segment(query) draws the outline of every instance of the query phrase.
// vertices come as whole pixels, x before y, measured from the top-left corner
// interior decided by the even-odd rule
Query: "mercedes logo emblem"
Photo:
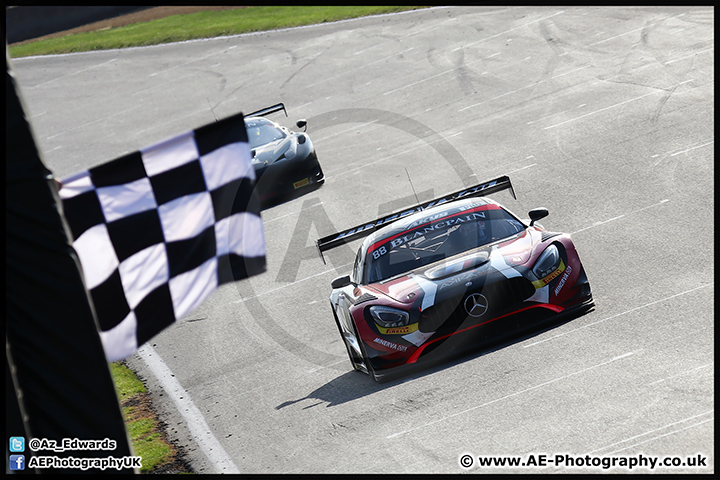
[[[473,293],[467,297],[464,303],[464,306],[468,314],[473,317],[481,317],[487,311],[488,307],[488,302],[487,298],[483,295],[478,293]]]

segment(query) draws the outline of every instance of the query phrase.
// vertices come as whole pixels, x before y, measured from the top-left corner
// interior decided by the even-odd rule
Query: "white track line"
[[[713,362],[688,370],[682,372],[650,383],[647,385],[654,385],[676,378],[707,367],[714,365],[714,362]]]
[[[669,199],[665,199],[659,202],[627,213],[622,215],[620,215],[604,221],[599,221],[590,226],[581,229],[571,233],[571,235],[596,227],[627,216],[665,203],[670,201]]]
[[[505,396],[470,408],[417,427],[406,430],[389,435],[385,438],[389,439],[397,437],[438,423],[472,411],[510,398],[542,387],[571,377],[588,371],[611,363],[630,356],[636,352],[629,352],[593,366],[592,366],[534,386]]]
[[[183,417],[194,439],[215,469],[215,473],[240,473],[238,468],[211,430],[200,411],[191,399],[190,395],[182,386],[164,361],[149,344],[145,344],[137,352],[158,380],[165,391],[173,401],[179,414]]]
[[[687,294],[706,287],[713,286],[714,282],[708,284],[699,286],[689,290],[666,297],[662,299],[651,302],[614,315],[606,318],[580,327],[539,341],[524,345],[524,348],[526,348],[540,344],[578,331],[587,327],[593,326],[612,319],[632,312],[641,309],[654,305],[679,296]]]
[[[545,127],[544,130],[555,128],[562,125],[605,111],[621,106],[626,104],[646,97],[652,95],[659,93],[667,93],[672,91],[680,85],[694,81],[695,80],[686,80],[688,81],[681,82],[669,88],[651,92],[645,94],[613,105],[608,106],[580,116],[566,120],[556,124]]]
[[[714,409],[686,418],[682,420],[671,423],[659,428],[613,443],[586,453],[583,455],[590,455],[621,444],[668,428],[697,418],[703,416],[714,413]],[[647,442],[659,438],[669,435],[706,422],[713,419],[702,421],[681,429],[673,431],[663,435],[657,436],[643,442],[637,443],[629,447],[622,448],[611,453],[607,453],[604,455],[609,455]]]

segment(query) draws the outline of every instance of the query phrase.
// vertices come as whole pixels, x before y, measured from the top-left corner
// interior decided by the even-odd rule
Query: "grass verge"
[[[371,15],[390,13],[421,8],[415,6],[262,6],[236,9],[216,11],[206,11],[187,14],[173,15],[160,19],[96,31],[72,34],[56,38],[38,40],[9,47],[10,56],[14,58],[29,56],[70,53],[154,45],[203,38],[208,38],[330,22]]]
[[[127,430],[134,450],[134,455],[142,457],[140,473],[144,474],[149,473],[153,474],[160,473],[166,474],[173,473],[193,473],[191,467],[185,462],[177,448],[170,442],[163,430],[163,424],[153,409],[148,397],[148,393],[142,381],[122,362],[115,362],[110,364],[110,369],[114,380]]]

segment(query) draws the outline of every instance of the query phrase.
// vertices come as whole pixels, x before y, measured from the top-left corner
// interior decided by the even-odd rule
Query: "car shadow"
[[[278,410],[299,404],[303,410],[320,406],[331,407],[350,402],[386,389],[430,375],[446,369],[484,356],[507,347],[538,336],[570,322],[593,311],[595,306],[589,306],[585,309],[562,317],[541,318],[530,326],[514,332],[513,334],[500,337],[495,341],[485,341],[478,347],[460,349],[454,354],[444,355],[435,359],[429,359],[416,366],[409,367],[400,373],[381,382],[374,381],[366,374],[351,370],[339,376],[303,397],[281,403],[274,408]]]
[[[307,404],[301,407],[302,411],[308,409],[322,405],[330,407],[342,404],[369,395],[386,388],[386,384],[381,384],[374,381],[368,376],[362,373],[352,370],[350,370],[308,394],[304,397],[287,401],[275,407],[278,410],[307,401]]]

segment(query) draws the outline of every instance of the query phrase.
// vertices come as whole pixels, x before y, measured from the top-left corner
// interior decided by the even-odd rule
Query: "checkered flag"
[[[140,346],[172,323],[186,316],[201,303],[220,285],[264,272],[266,267],[264,234],[259,205],[254,194],[255,178],[243,115],[233,116],[124,156],[63,180],[60,192],[64,211],[97,316],[107,359],[112,362],[129,356]]]

